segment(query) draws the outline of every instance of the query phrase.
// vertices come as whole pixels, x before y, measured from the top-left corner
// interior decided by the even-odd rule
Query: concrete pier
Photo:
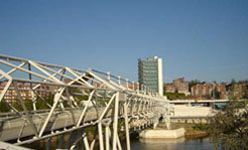
[[[159,129],[153,129],[145,130],[143,131],[139,134],[140,138],[147,139],[175,139],[179,138],[184,137],[185,133],[185,129],[184,128],[180,128],[178,129],[173,130]]]

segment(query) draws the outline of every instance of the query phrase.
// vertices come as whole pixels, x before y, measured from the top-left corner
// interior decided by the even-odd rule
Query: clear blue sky
[[[121,74],[133,80],[137,80],[137,58],[155,55],[164,58],[164,77],[167,82],[175,78],[184,76],[188,80],[193,79],[197,79],[209,81],[229,81],[233,78],[237,80],[242,79],[248,79],[248,0],[165,0],[157,1],[149,0],[111,1],[103,0],[99,1],[69,0],[2,0],[0,3],[0,53],[33,59],[85,69],[90,67],[105,71],[110,71],[115,74]]]

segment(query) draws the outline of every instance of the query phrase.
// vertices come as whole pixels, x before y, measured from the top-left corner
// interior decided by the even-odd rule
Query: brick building
[[[171,93],[176,93],[174,92],[182,93],[186,95],[189,95],[190,94],[189,89],[189,84],[187,80],[186,82],[184,78],[179,78],[172,81],[174,82],[166,84],[165,83],[165,88],[166,92]]]
[[[214,98],[220,99],[224,99],[227,98],[226,85],[225,83],[199,83],[201,84],[197,84],[191,87],[191,95],[196,98],[215,99]]]
[[[22,99],[32,99],[33,94],[32,90],[30,90],[31,87],[30,83],[21,82],[17,82],[16,85],[17,88],[21,95]],[[13,84],[11,84],[11,85],[7,91],[4,96],[4,99],[9,102],[14,102],[18,99],[18,95]],[[50,90],[49,86],[41,85],[43,86],[41,86],[35,90],[40,97],[46,97],[50,95],[49,90]],[[3,90],[7,83],[7,81],[3,81],[1,82],[0,83],[0,92],[1,94]],[[32,86],[33,88],[34,86],[34,85]]]

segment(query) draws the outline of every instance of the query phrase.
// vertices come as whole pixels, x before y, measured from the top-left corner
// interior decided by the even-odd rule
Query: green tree
[[[186,98],[185,94],[176,92],[177,93],[171,93],[167,92],[169,93],[165,93],[165,96],[167,96],[167,98],[171,100],[182,99],[186,99]]]
[[[0,103],[0,112],[8,112],[10,110],[6,103],[2,101]]]
[[[242,89],[244,94],[242,98],[244,99],[248,99],[248,81],[246,80],[245,79],[244,84],[245,84],[243,88],[244,89]]]
[[[33,104],[32,100],[28,99],[25,99],[24,102],[25,107],[26,105],[27,110],[33,110]]]
[[[214,116],[211,120],[209,127],[209,134],[211,135],[211,139],[217,144],[221,144],[222,148],[224,149],[228,149],[241,150],[248,149],[248,108],[246,102],[231,101],[229,105],[222,111],[221,111]]]
[[[215,87],[212,92],[212,97],[215,99],[220,99],[220,96],[221,94],[216,87]]]
[[[52,94],[47,97],[42,99],[45,99],[43,100],[39,98],[37,99],[36,106],[38,110],[44,109],[48,109],[49,108],[46,103],[50,104],[51,106],[53,103],[54,94],[53,96]]]

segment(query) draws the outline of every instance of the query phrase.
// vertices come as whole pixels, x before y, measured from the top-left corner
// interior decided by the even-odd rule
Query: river
[[[137,138],[132,138],[131,141],[131,150],[213,150],[213,143],[212,145],[208,138],[186,139],[182,138],[174,140],[165,140],[163,139],[159,140],[159,139],[146,141],[140,140]],[[59,148],[65,149],[70,148],[66,146],[70,140],[67,136],[63,142],[51,142],[51,143],[46,140],[42,142],[36,142],[29,144],[24,145],[30,148],[37,149],[51,150]],[[76,149],[80,150],[84,147],[82,142],[78,142],[80,143]],[[95,149],[98,149],[96,145]]]
[[[212,150],[214,149],[213,144],[211,144],[208,138],[192,139],[187,139],[181,138],[183,139],[173,140],[160,140],[146,141],[146,142],[138,140],[138,139],[132,141],[131,145],[131,149],[134,150]]]

